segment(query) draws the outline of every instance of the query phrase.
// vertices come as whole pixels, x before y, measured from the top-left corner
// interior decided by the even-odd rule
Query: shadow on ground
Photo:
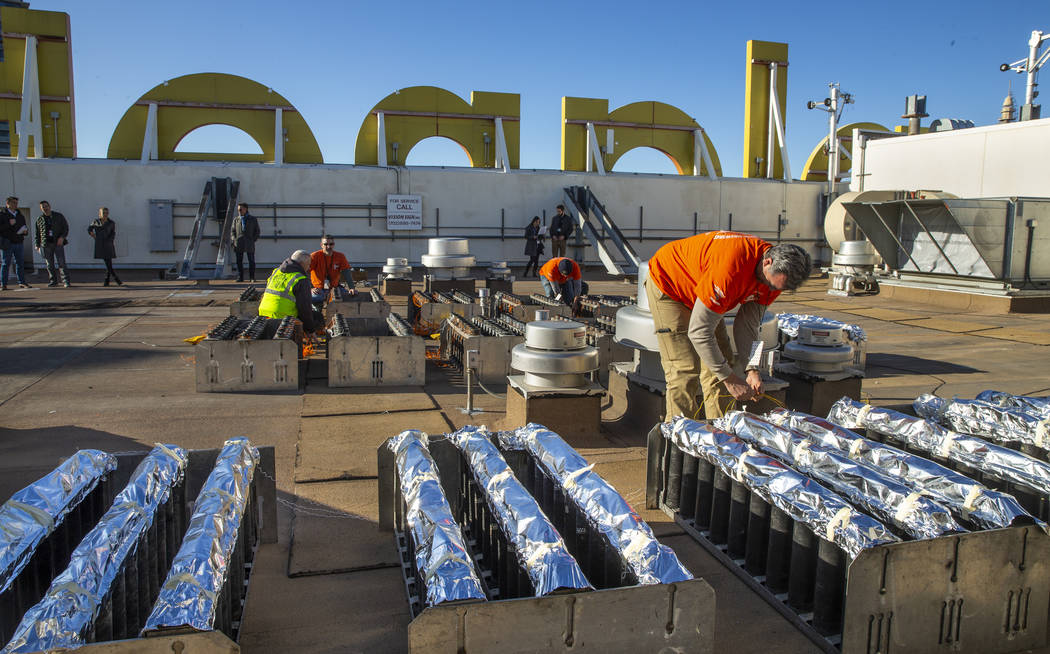
[[[6,350],[5,355],[0,361],[0,375],[30,375],[48,372],[60,367],[81,367],[88,366],[97,371],[97,365],[103,362],[107,365],[126,364],[133,362],[144,367],[151,362],[169,356],[172,348],[146,348],[108,347],[88,361],[77,361],[92,347],[84,343],[78,344],[48,345],[21,345]],[[77,336],[72,333],[71,340]],[[193,351],[186,349],[187,354]]]
[[[985,373],[986,371],[949,362],[923,358],[914,356],[884,353],[875,353],[867,355],[866,378],[870,379],[883,377],[896,376],[902,373],[924,375]]]

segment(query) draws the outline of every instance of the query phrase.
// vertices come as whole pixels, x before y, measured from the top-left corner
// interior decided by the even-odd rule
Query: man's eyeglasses
[[[334,246],[334,242],[323,242],[322,245],[325,246]]]

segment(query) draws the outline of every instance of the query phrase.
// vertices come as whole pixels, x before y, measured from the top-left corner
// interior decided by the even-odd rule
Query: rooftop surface
[[[0,294],[0,500],[43,475],[76,449],[96,448],[112,452],[147,450],[156,442],[175,443],[189,449],[219,447],[229,436],[246,435],[257,445],[275,445],[279,502],[279,543],[259,546],[239,643],[246,652],[281,651],[405,651],[409,612],[392,536],[377,530],[376,446],[407,428],[437,433],[470,423],[502,428],[504,400],[481,392],[475,398],[484,413],[465,415],[465,388],[459,374],[428,361],[426,388],[328,389],[322,360],[312,361],[303,394],[211,394],[194,392],[194,349],[183,341],[222,319],[245,285],[221,281],[202,288],[185,282],[130,281],[123,287],[103,287],[85,271],[72,289],[36,288]],[[796,293],[783,295],[772,310],[816,314],[860,325],[869,334],[864,400],[883,406],[907,405],[920,393],[967,397],[989,388],[1020,394],[1050,394],[1050,377],[1044,368],[1050,352],[1050,327],[1042,314],[966,313],[882,297],[832,298],[825,293],[827,280],[812,279]],[[776,653],[817,651],[811,643],[661,512],[644,510],[645,432],[623,427],[621,406],[606,399],[602,432],[569,442],[631,503],[695,575],[707,579],[717,596],[716,651]],[[591,282],[594,293],[632,294],[635,286],[612,280]],[[517,281],[515,293],[538,292],[538,282]],[[389,297],[395,311],[404,312],[404,298]]]

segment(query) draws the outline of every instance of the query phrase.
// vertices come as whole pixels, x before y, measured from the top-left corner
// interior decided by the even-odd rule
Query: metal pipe
[[[738,481],[733,481],[730,493],[730,502],[727,531],[727,554],[735,560],[744,558],[747,540],[747,528],[749,520],[749,491],[745,484]]]

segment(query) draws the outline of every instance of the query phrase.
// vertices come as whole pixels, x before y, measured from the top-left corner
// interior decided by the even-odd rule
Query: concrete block
[[[513,280],[497,279],[485,279],[485,288],[489,289],[493,294],[498,291],[501,291],[507,293],[513,293]]]
[[[785,399],[786,406],[790,409],[800,411],[822,417],[826,416],[832,405],[843,396],[849,397],[855,400],[860,400],[863,377],[858,376],[835,381],[822,380],[806,375],[790,374],[778,371],[778,376],[789,382]]]
[[[475,284],[476,280],[472,278],[460,279],[435,279],[428,275],[424,275],[424,288],[427,293],[436,291],[443,292],[450,292],[454,290],[459,290],[474,298],[475,294]]]
[[[412,293],[412,284],[411,280],[405,279],[398,279],[386,278],[379,282],[380,293],[386,296],[394,295],[395,296],[410,296]]]
[[[506,395],[507,399],[506,407],[505,428],[510,429],[520,427],[530,422],[540,424],[557,433],[570,444],[575,440],[588,438],[599,431],[601,423],[601,405],[604,394],[574,395],[552,393],[526,397],[520,390],[512,386],[508,386]]]

